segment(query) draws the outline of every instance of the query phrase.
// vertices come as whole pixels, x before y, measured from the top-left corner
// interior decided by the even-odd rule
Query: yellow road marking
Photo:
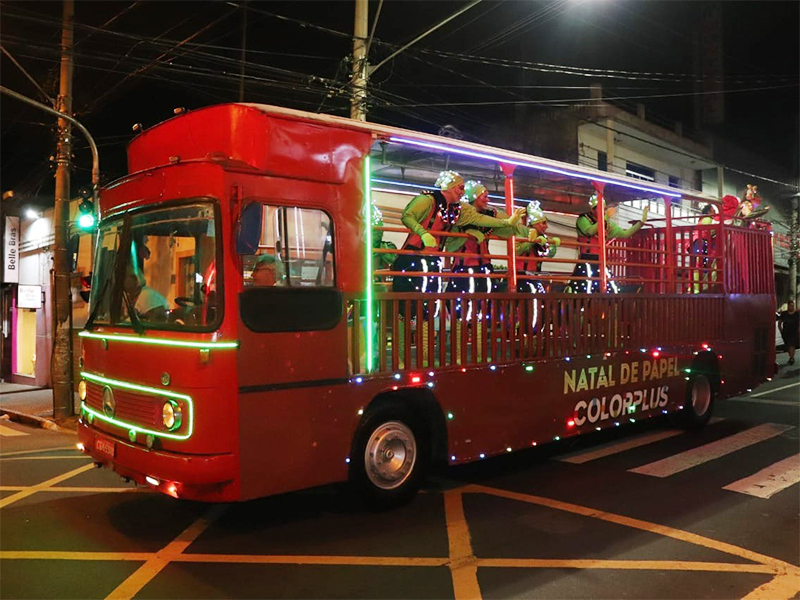
[[[450,568],[454,591],[455,600],[478,600],[482,597],[477,578],[477,568],[471,542],[468,525],[464,514],[462,493],[458,490],[449,490],[444,493],[444,502],[449,548]]]
[[[34,454],[57,451],[70,450],[78,451],[75,445],[70,446],[63,446],[43,449],[37,450],[26,450],[10,452],[4,452],[0,453],[0,457],[12,456],[26,454]]]
[[[537,496],[512,492],[500,489],[477,485],[469,485],[464,489],[464,493],[483,493],[552,508],[618,524],[690,543],[696,545],[716,550],[742,558],[774,567],[776,572],[800,573],[800,568],[780,560],[733,545],[708,538],[700,535],[658,524],[610,513],[600,510]]]
[[[227,507],[223,505],[216,505],[206,515],[197,520],[188,527],[163,549],[149,558],[147,562],[125,580],[107,596],[107,600],[111,599],[118,600],[133,598],[142,588],[154,578],[173,560],[178,556],[222,514]]]
[[[474,560],[475,567],[485,568],[586,569],[621,570],[653,570],[752,573],[775,574],[775,569],[769,565],[691,561],[568,559],[502,559],[480,558]],[[330,555],[264,555],[230,554],[181,554],[170,557],[170,562],[203,563],[312,565],[433,567],[450,565],[453,561],[447,557],[434,558],[414,557]],[[147,561],[157,557],[161,553],[133,552],[9,551],[0,551],[0,560],[43,560],[47,559],[85,561],[93,560],[104,561]]]
[[[85,561],[139,561],[144,562],[155,555],[151,552],[96,552],[50,551],[0,551],[0,559],[5,560],[62,560]]]
[[[800,589],[800,576],[796,574],[783,574],[776,577],[749,593],[743,600],[788,600],[795,597]]]
[[[481,567],[559,569],[569,568],[578,569],[637,570],[682,571],[697,571],[775,574],[775,568],[770,565],[692,561],[650,560],[614,560],[592,559],[477,559],[477,566]]]
[[[59,493],[63,492],[78,493],[111,493],[134,492],[139,493],[153,491],[149,488],[144,487],[130,488],[117,488],[95,487],[63,486],[47,488],[37,490],[37,492],[46,493]],[[35,486],[0,486],[0,491],[21,491],[29,489]]]
[[[34,486],[32,486],[0,500],[0,509],[5,507],[15,502],[59,483],[94,468],[94,464],[87,464]]]
[[[261,564],[329,565],[351,566],[392,566],[415,567],[438,567],[446,565],[451,561],[445,557],[440,558],[377,556],[318,555],[255,555],[193,554],[182,554],[172,559],[176,562],[197,562]]]
[[[108,560],[145,562],[136,571],[109,594],[108,598],[123,599],[133,598],[171,562],[248,564],[347,565],[374,566],[437,567],[447,566],[451,569],[455,600],[480,599],[481,593],[477,578],[477,568],[525,568],[548,569],[562,568],[583,569],[715,572],[775,574],[774,578],[749,593],[745,600],[789,600],[800,587],[800,567],[729,544],[677,529],[566,502],[479,485],[470,485],[463,488],[445,491],[444,501],[449,549],[449,557],[377,557],[334,555],[251,555],[229,554],[186,554],[182,553],[227,509],[225,505],[218,505],[188,527],[163,549],[155,553],[139,552],[120,552],[0,551],[0,559],[17,560]],[[514,559],[476,558],[472,548],[468,525],[464,514],[463,497],[464,493],[482,493],[565,511],[641,530],[730,554],[758,564],[688,561],[565,559]],[[0,507],[39,491],[98,491],[109,492],[150,491],[145,488],[52,488],[58,483],[89,469],[93,466],[87,465],[35,486],[31,486],[0,502]]]

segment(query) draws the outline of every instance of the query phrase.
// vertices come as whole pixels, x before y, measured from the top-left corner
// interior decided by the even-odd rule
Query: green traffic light
[[[91,214],[82,214],[78,219],[78,227],[84,230],[88,230],[93,228],[95,223],[95,217]]]

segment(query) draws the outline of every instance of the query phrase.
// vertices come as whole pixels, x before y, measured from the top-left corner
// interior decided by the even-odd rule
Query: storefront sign
[[[19,217],[6,216],[5,221],[5,226],[3,256],[3,282],[8,283],[18,283],[19,279]]]
[[[42,297],[42,286],[38,285],[19,285],[18,288],[17,307],[21,308],[38,309],[42,307],[43,300]]]

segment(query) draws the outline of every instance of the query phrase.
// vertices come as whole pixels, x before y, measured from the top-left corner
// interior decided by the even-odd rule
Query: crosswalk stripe
[[[757,397],[765,395],[800,385],[800,381],[795,383],[790,384],[783,386],[769,389],[758,393],[750,394],[750,397]]]
[[[794,426],[767,423],[714,442],[629,470],[631,472],[663,478],[713,460],[762,441],[775,437],[792,428]]]
[[[683,430],[666,430],[645,434],[628,439],[611,442],[587,449],[574,452],[561,456],[556,460],[576,464],[581,464],[621,452],[682,434]]]
[[[723,489],[766,499],[780,491],[800,482],[800,454],[796,454],[767,467],[752,475],[727,485]]]
[[[565,454],[557,458],[558,461],[576,464],[581,464],[655,442],[666,439],[685,433],[684,430],[669,429],[662,431],[642,434],[616,441],[610,442],[593,447]],[[711,424],[725,420],[719,417],[715,417],[710,420]]]
[[[796,407],[800,406],[798,401],[768,399],[762,398],[757,399],[744,396],[746,397],[740,397],[728,399],[725,402],[748,402],[756,404],[762,404],[779,405]]]
[[[8,437],[19,436],[24,436],[29,435],[28,433],[19,431],[5,425],[0,424],[0,436]]]

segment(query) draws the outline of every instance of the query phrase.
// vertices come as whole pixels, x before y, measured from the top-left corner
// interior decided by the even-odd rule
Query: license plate
[[[115,441],[97,437],[95,441],[95,450],[99,453],[107,456],[110,458],[114,458],[115,452]]]

